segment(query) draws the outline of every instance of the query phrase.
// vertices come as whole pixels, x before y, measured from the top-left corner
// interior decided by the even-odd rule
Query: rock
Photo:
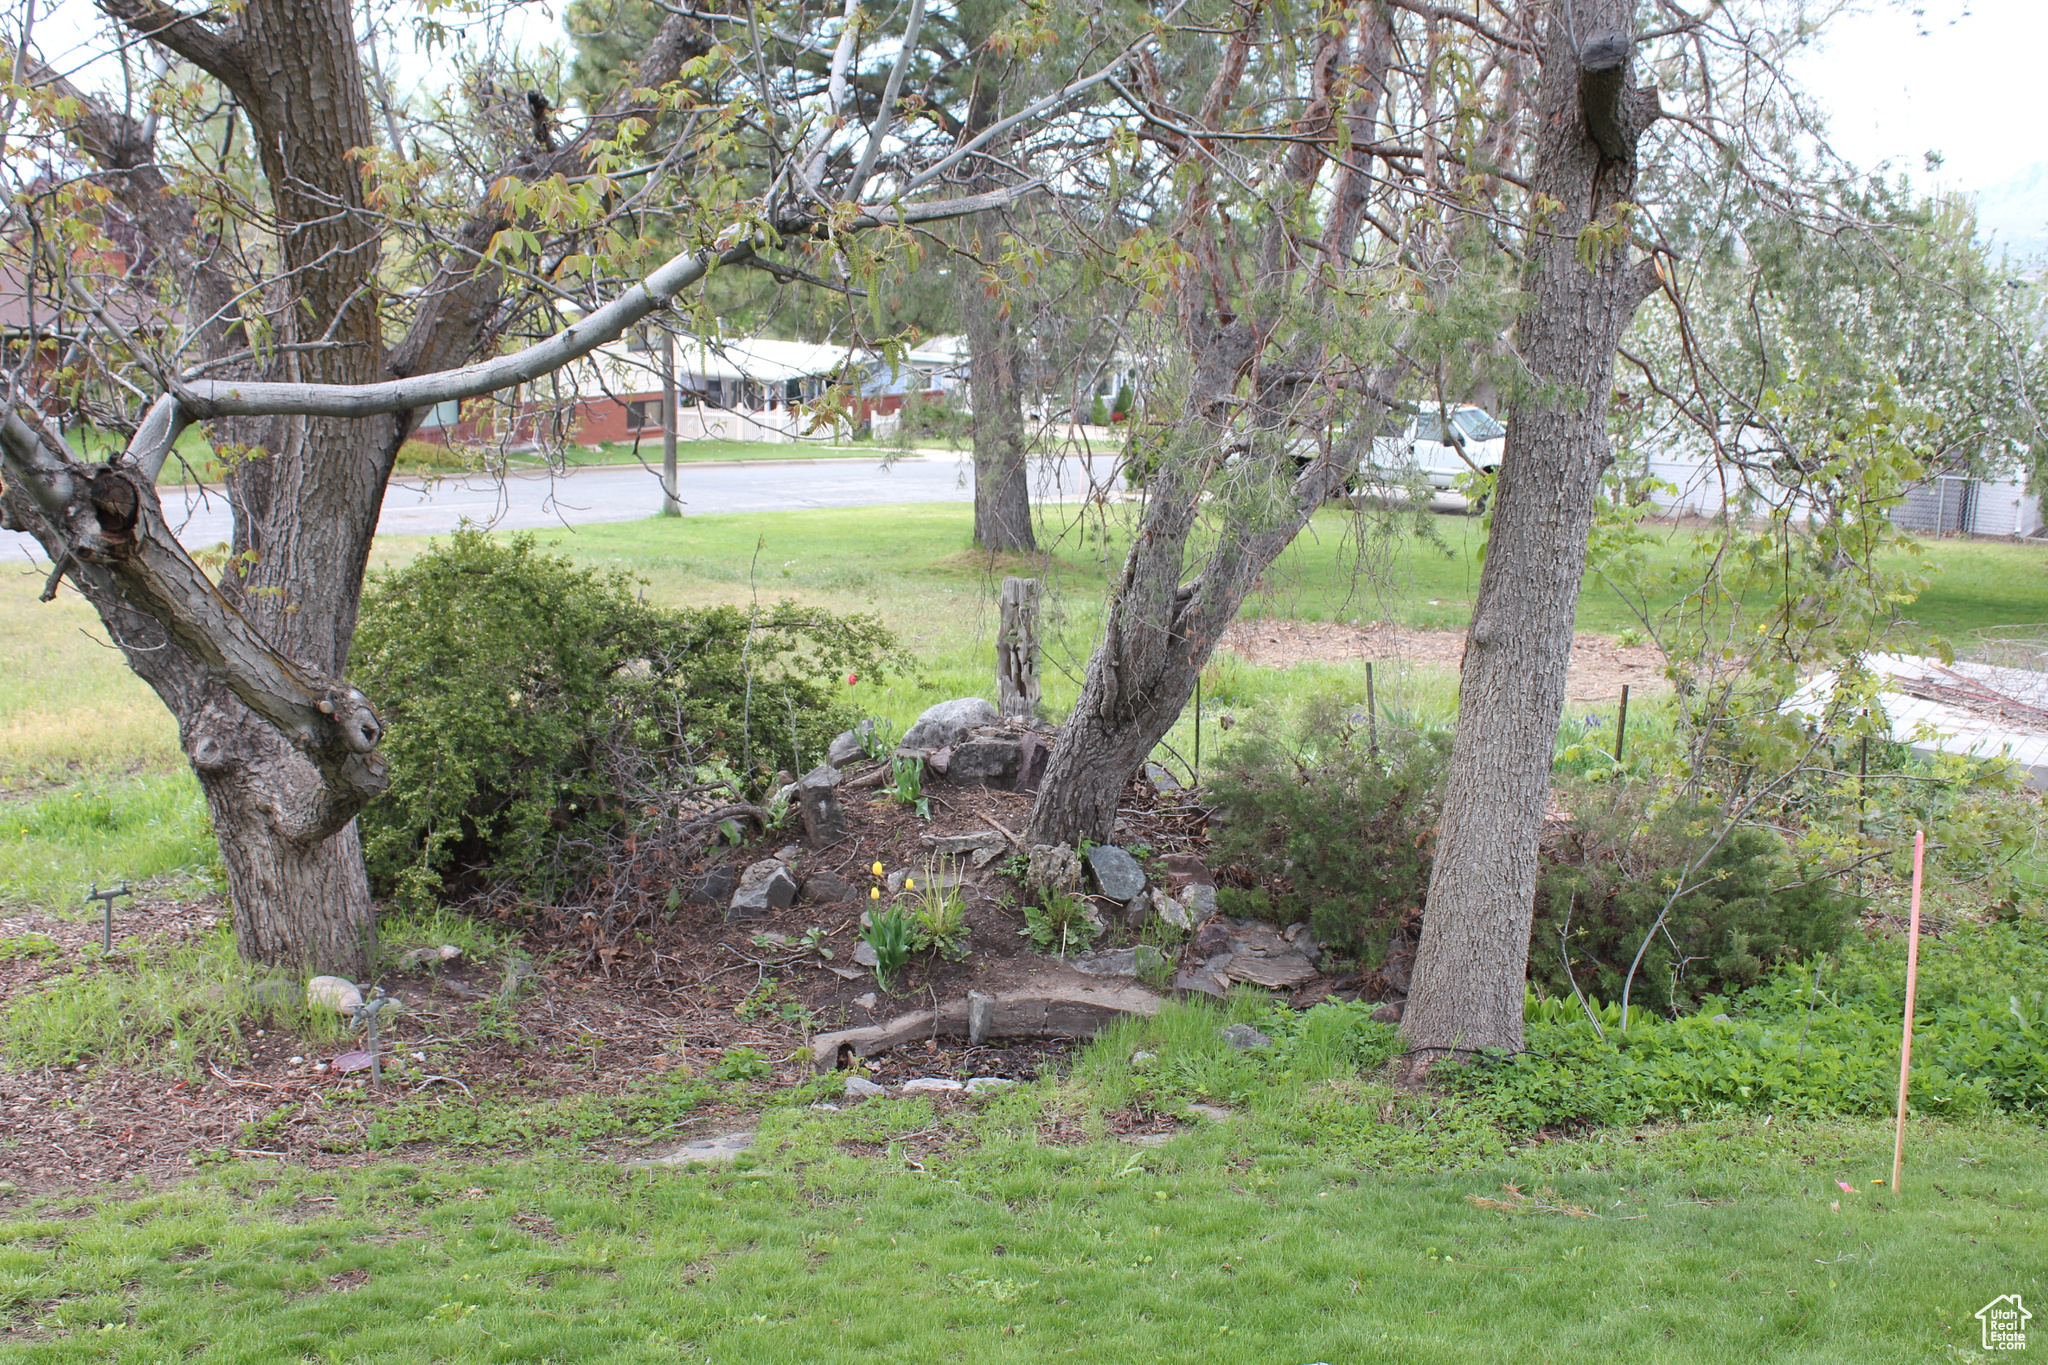
[[[1155,912],[1154,899],[1157,890],[1143,893],[1130,899],[1124,908],[1124,920],[1127,928],[1134,932],[1141,930],[1148,921],[1153,918]]]
[[[307,1004],[332,1009],[352,1016],[363,1002],[362,994],[355,984],[343,978],[332,976],[317,976],[307,982],[305,992]]]
[[[1118,1135],[1118,1141],[1127,1145],[1149,1149],[1161,1148],[1168,1144],[1177,1134],[1170,1132],[1146,1132]]]
[[[961,1081],[946,1078],[919,1077],[905,1082],[898,1089],[903,1093],[936,1092],[959,1092],[966,1088]]]
[[[719,904],[725,902],[732,892],[736,881],[730,868],[719,867],[707,871],[684,882],[682,888],[682,900],[694,904]]]
[[[768,931],[755,934],[754,939],[757,944],[779,947],[786,947],[790,941],[788,935],[777,931]]]
[[[954,744],[974,727],[1000,722],[1000,715],[992,704],[981,698],[960,698],[939,703],[927,709],[902,737],[900,747],[928,751]]]
[[[1161,920],[1183,931],[1191,930],[1197,918],[1183,898],[1169,894],[1162,889],[1154,888],[1152,893],[1155,912]]]
[[[1133,1051],[1130,1060],[1130,1065],[1136,1068],[1145,1066],[1157,1060],[1157,1054],[1143,1050]]]
[[[1272,989],[1292,988],[1313,979],[1319,974],[1313,963],[1299,953],[1263,954],[1253,953],[1233,953],[1227,972],[1232,979]]]
[[[1048,764],[1052,747],[1051,740],[1034,729],[1027,729],[1020,738],[1020,764],[1012,789],[1019,792],[1036,792]]]
[[[943,856],[959,856],[993,846],[999,848],[1007,846],[1008,841],[1005,836],[993,830],[952,835],[924,835],[920,841],[923,847]]]
[[[1088,852],[1087,863],[1096,885],[1104,896],[1120,903],[1126,903],[1146,889],[1147,879],[1145,872],[1133,856],[1120,847],[1105,844],[1096,846]]]
[[[1195,884],[1214,887],[1214,878],[1204,860],[1196,855],[1187,853],[1174,853],[1166,855],[1165,862],[1168,878],[1176,885]]]
[[[913,874],[910,869],[899,868],[887,874],[886,883],[887,892],[891,897],[900,894],[903,889],[905,882],[911,878]]]
[[[657,1166],[729,1163],[753,1146],[753,1131],[743,1131],[730,1134],[693,1141],[663,1156],[625,1163],[630,1168],[642,1169]]]
[[[1092,951],[1075,955],[1068,959],[1069,965],[1075,970],[1091,976],[1111,976],[1134,977],[1136,973],[1136,950],[1131,948]]]
[[[1397,1024],[1402,1020],[1405,1010],[1405,1000],[1387,1001],[1374,1009],[1369,1017],[1372,1021],[1384,1023]]]
[[[965,1089],[968,1094],[980,1094],[996,1091],[1014,1086],[1016,1082],[1011,1079],[995,1077],[975,1077],[966,1082]]]
[[[947,777],[950,771],[953,751],[951,746],[945,746],[933,751],[925,756],[924,762],[932,773],[942,778]]]
[[[1155,791],[1163,793],[1181,790],[1181,785],[1176,777],[1162,765],[1147,762],[1144,766],[1144,774],[1147,781],[1154,787]]]
[[[879,963],[878,955],[873,945],[865,940],[858,941],[853,950],[853,960],[860,965],[871,968],[878,967]]]
[[[977,732],[973,738],[954,744],[945,777],[956,785],[1011,787],[1022,767],[1022,742],[1019,736],[1001,732]]]
[[[966,997],[940,1002],[936,1007],[904,1014],[884,1023],[817,1035],[811,1040],[813,1068],[822,1074],[837,1068],[846,1054],[864,1058],[897,1047],[937,1037],[1089,1039],[1116,1019],[1156,1014],[1161,997],[1136,985],[1106,980],[1100,982],[990,994],[975,992]]]
[[[778,859],[766,859],[751,864],[744,872],[730,902],[726,918],[730,922],[764,915],[787,908],[793,903],[796,893],[796,884],[786,865]]]
[[[844,810],[838,793],[842,775],[839,768],[830,765],[814,768],[796,783],[796,797],[800,805],[806,843],[813,849],[822,848],[843,838],[846,832]]]
[[[873,1010],[877,1002],[877,996],[873,991],[856,997],[853,1001],[855,1005],[868,1010]]]
[[[876,1097],[889,1095],[889,1091],[884,1087],[860,1075],[850,1073],[845,1081],[844,1094],[851,1097]]]
[[[409,950],[400,956],[397,963],[398,970],[411,971],[430,966],[437,966],[459,960],[462,955],[461,949],[448,945],[436,947],[421,947]]]
[[[1185,914],[1191,923],[1196,923],[1217,913],[1218,904],[1215,886],[1199,883],[1192,883],[1183,890],[1180,898]]]
[[[856,968],[832,965],[827,969],[840,979],[848,981],[857,981],[865,978],[867,973]]]
[[[1175,991],[1181,994],[1198,993],[1220,999],[1227,997],[1229,983],[1228,978],[1208,971],[1199,970],[1184,970],[1176,974],[1172,984]]]
[[[1197,956],[1205,959],[1221,953],[1230,953],[1234,941],[1229,921],[1219,918],[1212,918],[1200,926],[1193,942],[1194,951]]]
[[[1029,848],[1027,858],[1027,881],[1035,888],[1065,893],[1070,893],[1079,889],[1081,882],[1081,865],[1073,850],[1066,844],[1052,845],[1034,845]]]
[[[812,873],[803,880],[801,887],[802,898],[808,903],[821,905],[842,903],[852,900],[856,892],[852,884],[843,877],[831,872]]]
[[[970,866],[976,869],[984,868],[990,863],[1007,852],[1009,845],[1006,841],[978,849],[967,856]]]
[[[787,865],[793,865],[800,860],[805,850],[801,844],[791,843],[778,848],[771,856],[774,860],[779,861]]]
[[[827,764],[833,767],[844,767],[863,755],[865,751],[861,737],[854,729],[841,732],[831,741],[827,751]]]
[[[1233,1049],[1250,1050],[1270,1047],[1274,1044],[1272,1038],[1250,1025],[1240,1023],[1226,1026],[1217,1031]]]

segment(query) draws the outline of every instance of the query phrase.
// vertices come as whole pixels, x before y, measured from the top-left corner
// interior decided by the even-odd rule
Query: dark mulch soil
[[[381,1088],[325,1065],[354,1042],[269,1031],[233,1061],[203,1057],[194,1076],[82,1066],[72,1070],[0,1071],[0,1182],[0,1210],[33,1194],[163,1181],[225,1156],[278,1157],[310,1167],[346,1165],[392,1156],[366,1147],[379,1112],[437,1097],[454,1106],[480,1096],[616,1095],[669,1071],[701,1076],[731,1049],[750,1046],[775,1062],[775,1081],[793,1083],[808,1074],[808,1035],[878,1021],[977,989],[1001,992],[1060,969],[1029,950],[1000,860],[966,875],[969,957],[957,963],[920,955],[887,993],[852,960],[866,899],[797,905],[765,919],[727,925],[722,906],[669,901],[715,864],[737,870],[790,842],[789,833],[706,858],[666,861],[660,848],[625,848],[586,904],[542,907],[506,903],[481,908],[516,929],[535,966],[506,1009],[503,963],[478,963],[380,978],[405,1006],[385,1038],[399,1064]],[[849,836],[837,845],[801,854],[799,872],[834,871],[866,895],[874,863],[923,875],[931,857],[921,836],[1024,828],[1030,797],[986,788],[932,787],[930,822],[888,798],[856,792],[848,798]],[[918,1076],[1030,1078],[1065,1065],[1072,1048],[1062,1042],[972,1048],[942,1038],[874,1058],[870,1076],[887,1085]],[[0,963],[0,1003],[54,983],[98,950],[99,924],[24,912],[0,915],[0,940],[38,933],[57,941],[58,952]],[[1139,783],[1130,791],[1119,837],[1163,853],[1201,847],[1202,811]],[[219,901],[144,900],[120,906],[117,936],[167,942],[218,923]],[[741,1113],[699,1109],[672,1135],[674,1142],[744,1124]],[[1050,1122],[1047,1142],[1081,1141],[1079,1118]],[[1116,1120],[1117,1131],[1154,1131],[1169,1118],[1129,1115]],[[815,925],[831,959],[797,943]]]

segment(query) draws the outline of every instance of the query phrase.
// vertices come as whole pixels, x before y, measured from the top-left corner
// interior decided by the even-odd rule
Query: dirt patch
[[[1401,628],[1382,621],[1360,626],[1277,619],[1239,620],[1224,632],[1219,645],[1260,667],[1287,668],[1304,662],[1399,661],[1457,670],[1462,663],[1465,632]],[[1635,692],[1664,686],[1664,657],[1653,644],[1623,646],[1611,637],[1583,632],[1575,635],[1566,694],[1572,704],[1617,700],[1624,683]]]
[[[348,1037],[313,1039],[276,1026],[203,1052],[192,1075],[86,1065],[30,1071],[0,1069],[0,1182],[0,1212],[28,1197],[70,1190],[110,1192],[139,1177],[145,1186],[183,1177],[211,1160],[273,1158],[317,1169],[433,1152],[434,1141],[403,1141],[378,1127],[400,1110],[460,1116],[486,1099],[517,1106],[574,1096],[623,1097],[656,1081],[712,1076],[737,1048],[753,1048],[776,1086],[811,1080],[808,1040],[817,1033],[880,1022],[978,989],[999,992],[1076,979],[1065,965],[1032,953],[999,859],[978,870],[961,864],[970,953],[963,963],[917,954],[888,993],[853,958],[877,863],[921,877],[933,859],[922,837],[1023,829],[1031,796],[933,783],[930,820],[879,794],[848,793],[848,836],[837,846],[793,856],[800,877],[830,872],[854,885],[854,899],[799,904],[764,918],[728,925],[722,903],[692,903],[687,893],[706,873],[732,873],[786,846],[789,834],[671,866],[648,854],[622,851],[609,881],[579,905],[475,907],[518,931],[524,967],[494,961],[378,978],[405,1006],[384,1036],[393,1067],[381,1088],[327,1064],[359,1043]],[[1068,1065],[1073,1046],[1059,1041],[980,1046],[938,1037],[868,1059],[866,1075],[889,1087],[920,1076],[1030,1080]],[[99,925],[21,910],[0,917],[0,939],[42,934],[52,946],[0,964],[0,1007],[31,991],[62,988],[74,966],[98,967]],[[1204,813],[1178,793],[1159,794],[1140,781],[1128,791],[1117,837],[1164,854],[1200,848]],[[147,900],[117,909],[116,937],[163,944],[218,924],[221,903]],[[596,1138],[584,1144],[598,1154],[632,1155],[745,1123],[746,1091],[733,1088],[734,1102],[701,1105],[653,1136]],[[977,1102],[961,1095],[926,1096],[941,1111]],[[494,1155],[514,1155],[516,1136],[491,1147]],[[812,929],[829,958],[804,943]]]

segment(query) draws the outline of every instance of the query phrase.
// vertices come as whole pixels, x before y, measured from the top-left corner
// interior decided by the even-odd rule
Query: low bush
[[[1244,886],[1221,887],[1218,902],[1227,912],[1289,923],[1307,918],[1320,944],[1377,966],[1396,927],[1422,904],[1428,886],[1432,838],[1449,741],[1442,735],[1383,731],[1375,753],[1363,716],[1325,696],[1308,702],[1291,725],[1255,723],[1220,755],[1212,784],[1211,860]]]
[[[1576,788],[1569,796],[1575,820],[1547,851],[1532,927],[1528,978],[1543,991],[1563,996],[1574,990],[1618,1001],[1638,950],[1644,953],[1630,994],[1632,1002],[1676,1013],[1689,1010],[1703,994],[1725,994],[1752,986],[1774,964],[1809,960],[1836,947],[1854,916],[1857,901],[1795,865],[1781,836],[1767,829],[1738,827],[1710,851],[1717,812],[1681,807],[1643,818],[1641,788],[1622,783]]]
[[[612,838],[624,834],[678,788],[721,782],[732,798],[758,793],[779,766],[801,770],[820,761],[832,736],[859,719],[843,698],[847,674],[875,675],[894,662],[892,637],[877,619],[782,605],[753,612],[730,607],[671,611],[646,604],[628,574],[600,574],[538,551],[529,536],[501,543],[467,529],[398,572],[378,576],[366,592],[353,669],[385,718],[391,790],[361,817],[365,853],[376,885],[410,907],[430,904],[459,882],[516,880],[536,895],[558,888]]]

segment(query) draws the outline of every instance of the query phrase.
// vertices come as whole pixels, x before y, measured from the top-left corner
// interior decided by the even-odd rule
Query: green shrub
[[[402,443],[395,460],[395,472],[402,475],[461,472],[471,468],[471,462],[462,451],[443,444],[416,439],[411,439]]]
[[[842,699],[846,674],[876,675],[893,660],[891,635],[871,616],[842,617],[785,603],[753,613],[730,607],[670,611],[643,603],[630,575],[597,573],[536,550],[530,536],[500,543],[465,529],[403,569],[375,577],[365,598],[352,667],[384,717],[392,787],[361,819],[366,857],[377,886],[412,907],[428,905],[459,881],[516,879],[535,895],[559,889],[612,837],[622,834],[647,811],[647,794],[724,776],[736,792],[757,793],[775,768],[815,765],[834,734],[858,719]]]
[[[1129,416],[1133,409],[1135,398],[1132,388],[1126,383],[1119,387],[1111,407],[1111,418]]]
[[[1634,956],[1650,936],[1631,994],[1631,1004],[1675,1012],[1689,1010],[1701,995],[1730,993],[1753,985],[1775,963],[1803,961],[1836,948],[1854,915],[1857,903],[1823,879],[1808,878],[1795,866],[1781,837],[1766,829],[1739,826],[1695,869],[1690,864],[1711,838],[1716,812],[1678,808],[1641,823],[1639,789],[1610,785],[1576,790],[1570,798],[1577,819],[1554,848],[1541,875],[1531,936],[1528,978],[1544,992],[1569,997],[1573,989],[1618,1002]],[[1651,932],[1673,891],[1681,890],[1661,928]]]
[[[1109,410],[1102,396],[1098,393],[1093,397],[1088,420],[1088,424],[1099,427],[1109,425]]]
[[[1220,754],[1212,787],[1211,861],[1255,883],[1253,889],[1221,888],[1218,901],[1228,912],[1290,923],[1307,917],[1319,943],[1371,966],[1380,963],[1393,930],[1424,901],[1430,873],[1430,844],[1449,744],[1444,736],[1382,731],[1378,754],[1373,754],[1363,717],[1326,698],[1311,701],[1291,727],[1255,725]]]

